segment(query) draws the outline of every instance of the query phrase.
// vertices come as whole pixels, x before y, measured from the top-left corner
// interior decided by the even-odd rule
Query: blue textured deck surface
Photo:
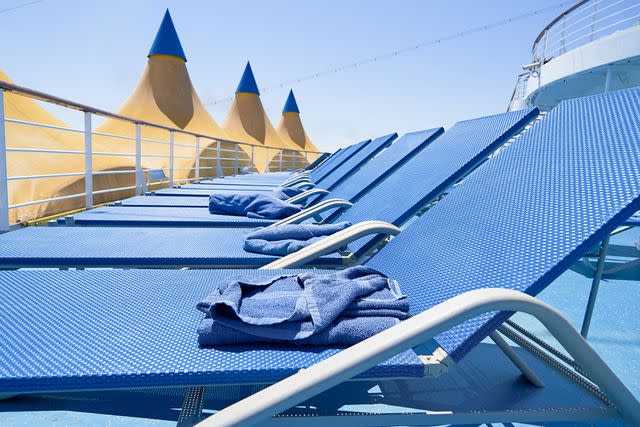
[[[135,266],[146,267],[160,266],[164,267],[195,266],[235,266],[258,267],[278,259],[278,257],[250,253],[243,250],[244,237],[253,229],[177,228],[157,228],[111,227],[107,230],[100,227],[28,227],[23,229],[0,235],[0,266],[9,267],[91,267],[110,266],[131,267]],[[336,254],[323,256],[318,262],[319,265],[342,266],[342,258]]]
[[[105,206],[82,212],[73,215],[76,225],[123,226],[144,226],[199,227],[258,227],[270,225],[277,221],[266,219],[254,219],[241,216],[222,215],[212,214],[206,209],[199,207],[185,207],[177,208],[169,206]],[[156,197],[150,196],[151,199],[169,199],[169,197]],[[65,220],[61,218],[58,222],[63,225]],[[203,199],[193,197],[190,199]]]

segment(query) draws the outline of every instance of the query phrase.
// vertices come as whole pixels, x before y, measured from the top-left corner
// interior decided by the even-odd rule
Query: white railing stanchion
[[[93,185],[92,148],[92,112],[84,112],[84,134],[85,156],[85,208],[90,210],[93,206]]]
[[[194,177],[195,175],[195,181],[199,181],[200,179],[200,137],[196,135],[196,150],[195,163],[194,168],[195,166],[195,172]]]
[[[269,156],[268,158],[269,149],[265,147],[265,171],[266,173],[270,172],[269,167]]]
[[[217,153],[217,158],[216,163],[217,161],[216,172],[216,177],[221,177],[223,176],[223,172],[221,162],[221,145],[220,141],[217,141],[217,149],[216,147]]]
[[[238,144],[235,144],[234,161],[234,169],[233,176],[236,176],[238,173],[238,158],[239,154],[238,150],[239,148]]]
[[[170,148],[169,159],[169,184],[172,188],[174,184],[174,154],[175,156],[174,149],[174,133],[173,131],[169,131],[170,135],[169,150]]]
[[[280,152],[279,167],[279,171],[282,172],[283,168],[283,159],[285,152],[286,151],[282,149]]]
[[[257,172],[257,170],[255,166],[255,146],[253,145],[251,145],[251,162],[250,167],[251,171],[256,172]]]
[[[5,120],[4,95],[5,91],[0,89],[0,233],[10,230],[9,210],[8,185],[7,176],[7,156]]]
[[[142,167],[142,158],[141,135],[141,126],[138,122],[135,125],[135,151],[136,149],[135,158],[135,181],[136,195],[142,195],[144,192],[144,179]]]

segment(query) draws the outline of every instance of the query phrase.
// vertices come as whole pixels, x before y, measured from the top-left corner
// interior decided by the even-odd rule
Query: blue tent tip
[[[254,93],[260,95],[256,81],[251,67],[248,61],[244,71],[238,86],[235,93]]]
[[[290,90],[289,94],[286,101],[282,112],[285,113],[292,112],[296,113],[300,113],[294,94],[292,90]]]
[[[149,52],[148,57],[155,55],[168,55],[180,58],[186,61],[187,60],[179,39],[170,14],[168,9],[167,9],[159,29]]]

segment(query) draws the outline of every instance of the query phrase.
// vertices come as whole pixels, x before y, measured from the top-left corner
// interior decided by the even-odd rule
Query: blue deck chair
[[[328,160],[328,158],[333,154],[326,152],[324,152],[316,159],[303,169],[309,171],[313,170],[317,168],[323,163]]]
[[[390,145],[399,135],[395,133],[382,136],[362,145],[360,149],[354,152],[351,156],[338,166],[333,169],[321,178],[310,181],[304,181],[309,186],[314,186],[323,180],[342,181],[347,178],[360,167],[381,151]],[[248,190],[268,188],[273,189],[279,185],[269,185],[249,183],[241,184],[237,183],[231,184],[220,184],[213,182],[203,181],[196,184],[185,184],[176,188],[188,190],[205,190],[213,192],[220,191],[228,191],[231,187],[234,191],[241,190]],[[323,188],[330,190],[329,186],[322,184]],[[162,191],[157,194],[165,194]]]
[[[318,184],[324,189],[329,191],[335,187],[338,183],[342,182],[359,168],[382,150],[389,146],[397,137],[396,133],[385,135],[378,138],[363,145],[350,156],[330,171],[318,178],[313,180],[313,184],[307,181],[298,184],[302,186],[314,186]],[[238,191],[244,190],[248,191],[261,190],[275,187],[244,185],[234,185],[232,190],[227,185],[215,184],[201,184],[188,184],[180,186],[177,188],[157,190],[154,195],[174,195],[183,191],[185,195],[194,195],[207,196],[214,193],[222,193],[231,191]]]
[[[323,189],[312,189],[296,197],[299,203],[305,202],[306,206],[327,198],[332,197],[336,194],[346,201],[353,201],[358,196],[379,183],[408,159],[435,139],[444,131],[441,127],[427,130],[410,133],[395,141],[375,158],[365,164],[357,171],[330,192]],[[145,206],[204,207],[209,207],[208,197],[172,196],[159,197],[136,196],[114,203],[119,206]],[[256,185],[255,190],[261,188]]]
[[[326,162],[322,167],[307,174],[297,174],[274,176],[271,174],[255,174],[249,177],[241,176],[217,178],[202,181],[195,184],[187,184],[183,186],[177,186],[173,188],[164,189],[148,193],[152,195],[167,196],[176,195],[208,197],[212,193],[221,190],[227,191],[231,189],[235,191],[249,190],[256,191],[270,191],[279,186],[293,184],[302,188],[307,188],[315,186],[314,181],[329,175],[339,166],[345,161],[356,155],[372,141],[366,140],[348,147],[341,151],[338,155],[331,159],[334,162]]]
[[[21,267],[158,266],[185,267],[191,266],[208,267],[258,267],[274,261],[279,257],[247,252],[243,249],[245,237],[251,229],[232,229],[183,227],[159,228],[155,227],[137,228],[115,226],[105,231],[94,226],[80,227],[29,227],[0,236],[0,267],[11,268]],[[397,228],[442,194],[449,187],[470,172],[491,153],[501,146],[537,116],[537,109],[530,109],[459,122],[409,160],[373,189],[365,193],[351,208],[339,215],[331,215],[326,221],[349,221],[355,223],[371,220],[386,221],[394,226],[370,229],[382,234],[364,237],[349,245],[348,250],[323,256],[313,263],[319,266],[343,266],[364,255],[390,233],[397,233]],[[323,214],[323,203],[276,224],[301,222]],[[224,216],[224,221],[240,221],[239,217]],[[185,215],[189,215],[199,208],[191,208]]]
[[[365,140],[344,148],[337,153],[313,171],[300,173],[276,173],[254,174],[238,177],[213,178],[204,182],[213,182],[225,184],[232,183],[245,183],[247,182],[255,184],[266,181],[270,184],[282,184],[289,180],[302,177],[312,180],[319,179],[330,172],[365,146],[372,140]]]
[[[215,283],[239,272],[226,270],[186,270],[0,271],[0,317],[4,326],[0,339],[0,393],[12,394],[191,386],[185,400],[201,400],[190,407],[202,408],[202,387],[279,382],[209,417],[205,425],[258,425],[321,392],[350,379],[453,377],[446,390],[456,391],[455,371],[482,340],[489,336],[519,367],[530,381],[539,384],[540,379],[501,337],[508,336],[557,369],[556,374],[594,393],[573,407],[563,407],[557,396],[568,388],[557,388],[542,408],[520,410],[522,401],[538,400],[544,392],[537,388],[517,386],[519,393],[495,406],[466,412],[461,404],[448,414],[431,410],[412,411],[405,406],[394,415],[354,414],[347,420],[354,425],[464,424],[604,420],[619,416],[631,425],[640,425],[640,405],[613,372],[558,312],[533,298],[640,207],[640,181],[636,173],[640,156],[640,137],[639,90],[628,90],[563,102],[513,144],[466,179],[463,185],[433,206],[365,264],[396,279],[409,299],[414,317],[347,349],[270,346],[238,346],[202,349],[197,347],[196,328],[201,316],[193,305],[209,293]],[[515,312],[525,312],[539,319],[568,354],[547,353],[537,337],[504,323]],[[306,270],[266,270],[242,270],[244,275],[260,278]],[[280,266],[293,267],[314,253],[292,255],[276,263]],[[320,413],[311,419],[315,426],[335,422],[336,415],[323,419]],[[417,354],[425,341],[438,348],[431,354]],[[503,381],[518,384],[516,376]],[[477,369],[490,369],[497,361]]]

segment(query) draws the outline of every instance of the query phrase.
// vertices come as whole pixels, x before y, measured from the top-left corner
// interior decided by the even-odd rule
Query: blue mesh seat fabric
[[[537,294],[640,208],[640,88],[564,101],[495,158],[485,163],[466,179],[462,185],[429,210],[381,250],[368,264],[397,280],[414,303],[411,309],[420,312],[463,292],[479,288],[494,287],[513,289],[533,295]],[[457,361],[508,317],[509,313],[494,313],[471,320],[440,335],[436,340]]]

